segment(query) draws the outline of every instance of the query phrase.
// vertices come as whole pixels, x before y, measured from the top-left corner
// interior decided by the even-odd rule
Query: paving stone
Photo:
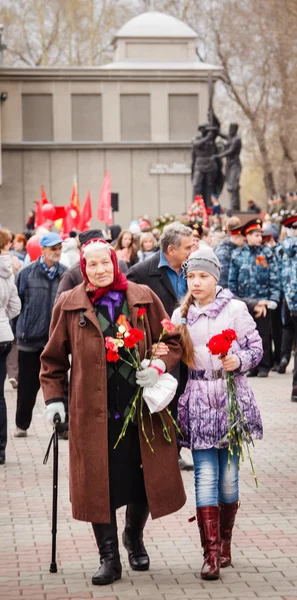
[[[7,387],[6,397],[9,417],[10,435],[7,451],[7,464],[1,468],[0,555],[0,598],[11,600],[83,600],[88,597],[104,600],[254,600],[268,597],[274,600],[297,600],[297,513],[296,450],[297,406],[290,402],[291,378],[290,368],[285,376],[272,373],[264,380],[253,380],[252,384],[262,413],[265,437],[251,450],[259,482],[259,490],[255,489],[247,460],[242,466],[240,475],[241,504],[234,532],[233,567],[221,571],[220,581],[206,582],[200,579],[202,555],[197,524],[188,522],[188,518],[195,513],[195,498],[193,486],[193,473],[182,472],[188,498],[186,506],[176,514],[157,521],[148,520],[145,535],[145,542],[151,558],[151,570],[145,573],[130,571],[126,551],[121,548],[123,579],[111,586],[92,586],[91,578],[98,565],[98,554],[90,525],[72,519],[68,488],[68,442],[61,441],[59,445],[59,488],[57,554],[58,574],[49,573],[51,554],[51,518],[52,460],[45,467],[42,462],[52,432],[43,419],[43,401],[39,394],[28,438],[13,439],[16,393]],[[118,510],[119,532],[123,529],[125,508]],[[183,451],[187,459],[191,458],[187,451]]]

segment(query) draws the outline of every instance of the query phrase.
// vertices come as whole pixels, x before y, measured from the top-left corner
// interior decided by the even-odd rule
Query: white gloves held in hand
[[[66,418],[65,408],[63,402],[61,401],[57,401],[59,402],[53,402],[46,406],[46,407],[44,411],[44,416],[47,421],[53,426],[55,425],[54,420],[56,414],[60,415],[61,423],[64,423]]]
[[[140,363],[144,370],[136,371],[136,383],[143,387],[150,387],[154,386],[157,382],[160,375],[166,371],[166,366],[164,362],[160,359],[155,359],[152,361],[150,366],[147,366],[150,364],[148,359],[145,359]]]

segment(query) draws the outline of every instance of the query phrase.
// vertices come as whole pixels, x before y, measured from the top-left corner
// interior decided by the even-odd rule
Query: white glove
[[[147,367],[149,363],[148,359],[144,359],[141,364],[145,369],[136,372],[136,383],[143,387],[151,387],[156,384],[161,373],[159,371],[164,373],[166,369],[165,363],[160,359],[154,359],[151,364],[151,366]]]
[[[166,370],[166,364],[160,359],[153,359],[151,363],[150,363],[149,359],[143,359],[141,363],[141,365],[145,370],[148,366],[149,367],[150,364],[155,366],[162,371],[163,374]]]
[[[54,422],[53,420],[56,414],[60,415],[61,423],[64,423],[65,421],[66,416],[65,409],[64,405],[62,401],[57,401],[59,402],[53,402],[46,406],[45,410],[44,411],[44,416],[47,421],[53,426],[54,426]]]

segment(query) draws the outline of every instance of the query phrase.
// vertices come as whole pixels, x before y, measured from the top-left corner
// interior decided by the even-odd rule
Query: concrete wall
[[[114,214],[114,221],[124,226],[128,226],[130,221],[144,214],[155,218],[163,212],[167,212],[175,214],[183,212],[191,201],[192,193],[189,175],[170,174],[154,175],[149,172],[152,163],[190,163],[190,151],[181,149],[154,149],[139,149],[35,150],[5,150],[2,155],[4,178],[3,184],[0,189],[0,223],[16,231],[22,231],[27,215],[40,195],[40,187],[42,183],[50,200],[56,205],[69,204],[74,176],[77,175],[79,199],[82,206],[89,188],[91,193],[93,209],[93,225],[98,225],[96,214],[100,189],[106,168],[111,172],[112,191],[119,193],[119,212]]]
[[[169,107],[170,97],[181,95],[195,98],[193,113],[193,137],[196,133],[198,124],[207,119],[208,95],[207,80],[204,75],[168,72],[160,77],[160,73],[117,74],[94,70],[21,69],[17,70],[11,69],[3,75],[4,70],[0,70],[0,88],[8,93],[8,99],[0,105],[0,150],[2,142],[2,184],[0,188],[0,222],[16,231],[23,230],[27,215],[40,195],[40,187],[43,183],[50,201],[57,205],[69,204],[73,182],[77,178],[81,205],[89,188],[91,193],[95,215],[99,193],[106,169],[110,171],[113,192],[119,192],[120,209],[114,219],[124,227],[132,220],[145,213],[153,219],[163,212],[182,213],[191,201],[192,192],[189,174],[150,174],[152,163],[162,163],[170,167],[175,163],[190,166],[190,136],[188,123],[184,140],[171,140]],[[24,140],[22,101],[23,94],[52,94],[53,141]],[[134,139],[121,141],[121,95],[143,95],[149,96],[150,137],[147,141]],[[72,94],[100,96],[101,120],[100,139],[73,141]],[[80,102],[83,107],[83,100],[80,95]]]

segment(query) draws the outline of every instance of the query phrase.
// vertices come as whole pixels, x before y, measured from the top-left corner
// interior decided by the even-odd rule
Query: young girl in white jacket
[[[184,266],[189,291],[181,307],[174,311],[172,320],[181,332],[181,340],[184,352],[183,359],[189,368],[188,380],[185,391],[178,402],[178,422],[184,437],[181,441],[181,445],[191,449],[194,463],[197,518],[204,555],[204,561],[201,573],[202,579],[218,579],[221,567],[228,567],[231,563],[231,537],[238,506],[239,489],[238,484],[238,462],[235,448],[228,468],[228,442],[226,438],[228,432],[227,405],[226,371],[234,372],[239,403],[254,438],[262,438],[262,423],[252,390],[244,373],[258,364],[263,355],[262,343],[254,321],[243,301],[235,299],[230,291],[217,285],[220,275],[220,264],[212,249],[206,245],[193,252]],[[228,354],[223,358],[211,354],[207,345],[211,338],[227,329],[234,329],[237,335]]]

